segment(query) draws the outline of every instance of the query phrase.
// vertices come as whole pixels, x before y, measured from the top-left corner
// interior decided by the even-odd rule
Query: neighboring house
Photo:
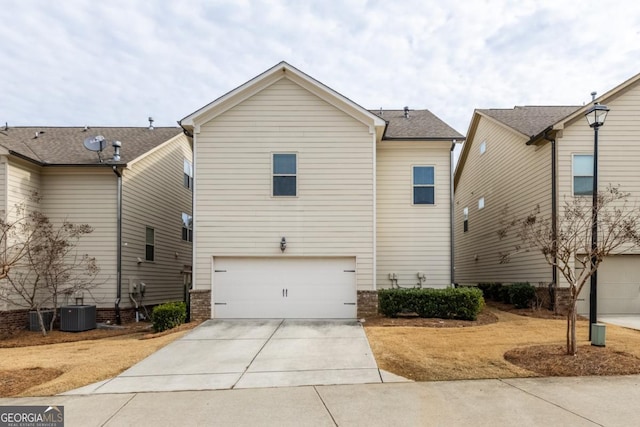
[[[84,292],[84,303],[98,305],[98,321],[117,320],[118,310],[123,320],[134,318],[134,306],[141,301],[140,292],[129,292],[143,283],[147,286],[142,303],[150,305],[184,298],[184,280],[189,281],[192,252],[190,221],[192,210],[192,143],[180,128],[126,127],[87,128],[77,127],[6,127],[0,128],[0,210],[11,214],[16,204],[27,201],[35,190],[43,200],[37,205],[30,203],[28,208],[40,210],[56,222],[67,220],[76,224],[87,223],[95,229],[79,241],[77,252],[95,257],[100,270],[95,282],[99,285],[89,292]],[[0,327],[10,325],[19,326],[25,322],[25,312],[6,304],[0,307]],[[101,134],[108,142],[100,155],[84,148],[83,141]],[[120,159],[115,161],[112,141],[121,141]],[[121,205],[121,228],[118,220]]]
[[[288,64],[283,62],[181,120],[181,125],[194,135],[194,273],[192,299],[193,317],[240,318],[355,318],[358,311],[373,310],[377,302],[375,290],[396,284],[402,287],[445,287],[451,284],[451,142],[463,137],[428,111],[398,110],[370,112]]]
[[[594,133],[583,116],[590,105],[585,106],[553,107],[528,106],[509,109],[481,109],[474,112],[454,179],[455,193],[455,281],[461,284],[476,284],[480,282],[510,283],[527,281],[535,285],[558,283],[561,289],[566,283],[560,273],[547,264],[541,254],[536,252],[523,252],[513,255],[508,263],[500,264],[500,255],[512,251],[517,241],[515,236],[501,240],[498,235],[501,219],[505,218],[504,208],[508,206],[508,217],[524,217],[539,204],[544,217],[551,218],[555,199],[556,213],[560,214],[565,200],[575,196],[591,198]],[[599,188],[604,189],[608,184],[619,185],[637,201],[640,194],[640,145],[640,75],[637,75],[594,101],[608,106],[611,110],[599,132]],[[598,272],[598,314],[640,313],[640,251],[606,257]],[[588,313],[589,287],[587,283],[578,303],[579,313]]]

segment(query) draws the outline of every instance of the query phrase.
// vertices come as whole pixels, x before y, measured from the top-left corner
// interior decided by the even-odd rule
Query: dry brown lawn
[[[581,347],[578,356],[565,356],[562,351],[566,335],[566,320],[559,319],[527,317],[499,310],[491,306],[484,309],[497,317],[497,322],[464,327],[367,326],[365,321],[365,329],[374,354],[380,368],[417,381],[451,380],[489,378],[528,377],[544,375],[584,375],[621,373],[640,373],[640,332],[607,324],[606,337],[606,349],[592,348],[588,340],[588,321],[578,322],[578,335]],[[523,368],[505,360],[505,353],[520,348],[519,361],[515,356],[519,353],[514,353],[513,361],[530,369]],[[627,370],[615,371],[615,367],[622,363]],[[551,366],[549,370],[542,365],[545,361]],[[578,365],[577,369],[571,368],[571,363]]]
[[[116,376],[139,361],[183,335],[197,324],[191,323],[178,328],[172,333],[149,334],[134,328],[125,336],[123,331],[88,331],[83,337],[82,333],[62,333],[55,331],[47,338],[35,333],[25,332],[2,341],[2,346],[11,348],[0,348],[0,397],[17,396],[43,396],[57,394]],[[59,342],[55,344],[35,345],[17,347],[21,340],[30,344],[51,341]],[[119,335],[100,339],[100,335],[114,334]],[[60,342],[73,339],[82,339],[74,342]]]
[[[378,316],[366,319],[365,330],[380,368],[417,381],[521,377],[548,375],[603,375],[640,373],[640,332],[608,324],[606,332],[607,348],[592,347],[587,340],[588,333],[586,320],[578,323],[578,335],[581,339],[578,357],[566,356],[563,351],[566,329],[566,320],[542,313],[508,312],[488,306],[475,322],[434,319],[389,319]],[[134,325],[123,331],[107,331],[97,330],[78,333],[67,333],[56,331],[44,338],[38,333],[23,332],[0,340],[0,397],[53,395],[115,376],[162,347],[182,336],[197,324],[191,323],[161,334],[150,334]]]

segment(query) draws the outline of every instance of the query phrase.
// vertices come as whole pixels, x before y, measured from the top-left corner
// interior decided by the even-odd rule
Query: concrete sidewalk
[[[0,405],[64,405],[66,426],[200,426],[204,425],[243,426],[385,426],[394,425],[421,426],[514,426],[637,426],[640,419],[640,376],[611,377],[544,378],[411,383],[289,387],[277,388],[118,394],[71,395],[34,398],[0,398]]]

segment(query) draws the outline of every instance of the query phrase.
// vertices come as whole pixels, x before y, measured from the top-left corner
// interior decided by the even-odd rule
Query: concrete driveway
[[[356,321],[280,320],[218,320],[212,319],[204,323],[180,339],[170,344],[138,363],[115,378],[72,391],[64,394],[124,393],[195,390],[207,390],[319,385],[359,384],[408,381],[392,374],[379,371],[362,326]]]
[[[601,322],[608,323],[632,329],[640,330],[640,315],[635,314],[633,315],[598,315],[598,321]]]

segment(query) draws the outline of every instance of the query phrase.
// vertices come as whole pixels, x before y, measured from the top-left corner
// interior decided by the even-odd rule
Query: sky
[[[318,1],[270,0],[124,0],[0,0],[2,19],[0,26],[0,123],[15,126],[146,126],[151,115],[157,126],[176,126],[177,121],[283,60],[366,108],[428,109],[462,134],[466,134],[474,108],[511,108],[516,105],[581,105],[590,101],[592,90],[602,94],[640,72],[640,1],[506,0],[322,0]]]

